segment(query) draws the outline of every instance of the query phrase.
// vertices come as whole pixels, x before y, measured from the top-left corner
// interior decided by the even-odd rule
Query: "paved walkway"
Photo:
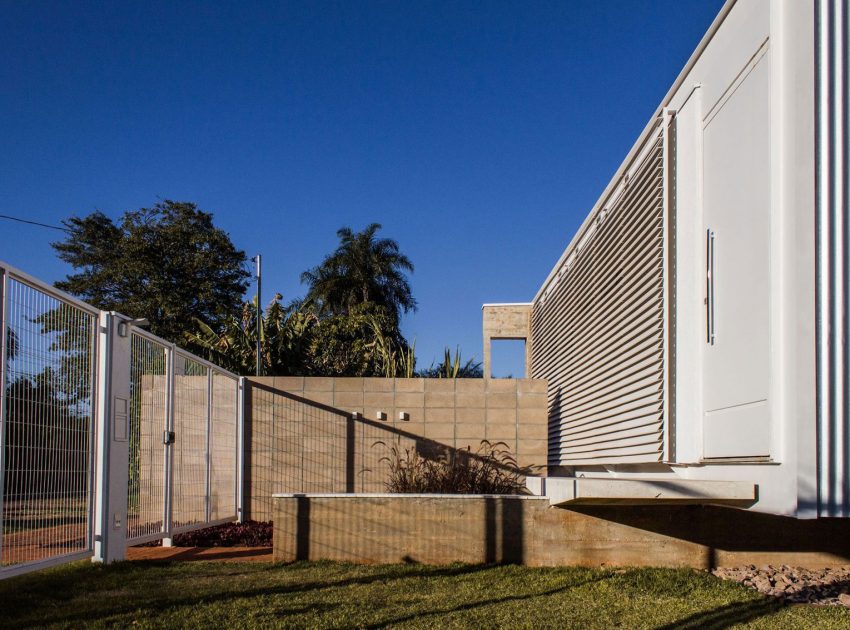
[[[126,556],[128,560],[161,560],[194,561],[266,562],[272,561],[272,548],[268,547],[128,547]]]

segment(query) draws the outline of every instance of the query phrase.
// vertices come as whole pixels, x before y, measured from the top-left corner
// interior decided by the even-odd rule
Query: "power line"
[[[4,219],[27,224],[48,228],[65,232],[71,233],[71,231],[67,228],[33,221],[11,216],[7,215],[0,214],[0,219]]]

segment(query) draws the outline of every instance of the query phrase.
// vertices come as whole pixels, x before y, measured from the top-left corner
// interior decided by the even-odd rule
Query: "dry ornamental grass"
[[[475,494],[525,494],[522,478],[524,472],[503,442],[494,443],[484,440],[474,454],[469,448],[439,454],[431,458],[425,457],[412,448],[400,449],[396,446],[391,447],[389,455],[382,459],[388,463],[390,472],[386,487],[389,492],[398,493]]]

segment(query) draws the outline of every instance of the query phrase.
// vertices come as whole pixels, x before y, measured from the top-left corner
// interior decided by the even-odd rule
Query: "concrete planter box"
[[[523,496],[408,494],[371,493],[367,494],[316,494],[304,495],[282,494],[274,495],[274,557],[276,561],[312,560],[325,559],[366,563],[422,562],[427,564],[515,562],[522,563],[528,550],[524,530],[533,511],[548,510],[548,500],[541,497]]]
[[[547,497],[527,496],[372,494],[273,494],[274,528],[274,560],[285,562],[322,559],[368,563],[420,562],[429,564],[464,563],[516,563],[537,566],[581,565],[586,566],[685,566],[699,568],[753,564],[788,564],[813,568],[844,565],[850,560],[850,523],[844,519],[801,520],[715,506],[582,506],[570,509],[551,507]]]

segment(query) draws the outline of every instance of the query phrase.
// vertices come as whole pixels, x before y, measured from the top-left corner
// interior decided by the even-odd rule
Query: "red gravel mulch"
[[[272,549],[268,547],[136,547],[129,547],[126,554],[127,560],[135,561],[140,560],[195,561],[264,562],[272,562]]]

